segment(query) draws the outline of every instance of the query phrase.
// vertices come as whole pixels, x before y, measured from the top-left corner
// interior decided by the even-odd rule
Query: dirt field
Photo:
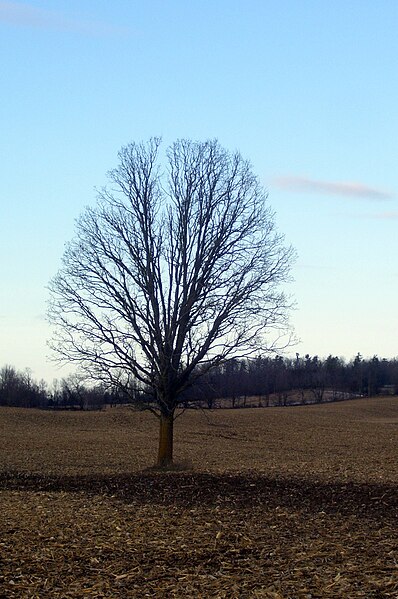
[[[398,398],[377,398],[317,406],[201,412],[189,411],[176,421],[176,458],[181,470],[162,474],[148,468],[155,460],[158,424],[152,416],[123,409],[92,413],[0,409],[0,599],[27,598],[53,599],[70,597],[123,598],[147,597],[312,599],[319,598],[398,598]]]

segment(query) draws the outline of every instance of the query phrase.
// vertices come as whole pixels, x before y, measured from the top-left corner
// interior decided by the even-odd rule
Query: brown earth
[[[324,598],[398,598],[398,398],[376,398],[316,406],[200,412],[188,411],[176,421],[176,471],[163,473],[148,468],[156,458],[157,422],[152,416],[122,408],[100,412],[47,412],[1,408],[0,413],[0,599],[92,597],[100,598],[183,597],[305,599]]]

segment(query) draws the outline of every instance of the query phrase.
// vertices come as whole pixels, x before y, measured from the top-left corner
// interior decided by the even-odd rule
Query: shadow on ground
[[[284,507],[311,513],[337,513],[370,517],[398,518],[398,491],[395,485],[327,482],[303,479],[273,478],[252,473],[227,473],[219,474],[209,473],[165,472],[146,471],[140,473],[103,476],[90,476],[84,475],[64,476],[33,474],[13,471],[0,473],[0,490],[20,490],[38,492],[73,492],[111,496],[123,501],[136,504],[180,505],[186,507],[202,505],[204,506],[230,503],[242,507],[262,504],[268,508]]]

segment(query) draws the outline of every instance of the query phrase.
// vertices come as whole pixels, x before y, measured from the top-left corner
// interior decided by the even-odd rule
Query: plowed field
[[[398,398],[378,398],[315,406],[242,410],[188,411],[176,420],[175,443],[176,470],[162,473],[149,468],[156,457],[157,421],[150,415],[117,408],[102,412],[48,412],[0,408],[0,598],[137,598],[146,597],[315,599],[320,598],[398,598]]]

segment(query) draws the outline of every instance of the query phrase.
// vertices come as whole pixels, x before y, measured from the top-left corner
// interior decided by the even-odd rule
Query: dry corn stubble
[[[0,598],[156,597],[286,598],[354,597],[375,598],[398,597],[397,466],[398,434],[398,398],[382,398],[300,408],[225,410],[210,413],[188,412],[176,422],[176,460],[192,466],[189,470],[164,473],[144,469],[153,462],[156,445],[157,423],[148,415],[118,409],[96,413],[53,413],[1,408],[1,479]]]

